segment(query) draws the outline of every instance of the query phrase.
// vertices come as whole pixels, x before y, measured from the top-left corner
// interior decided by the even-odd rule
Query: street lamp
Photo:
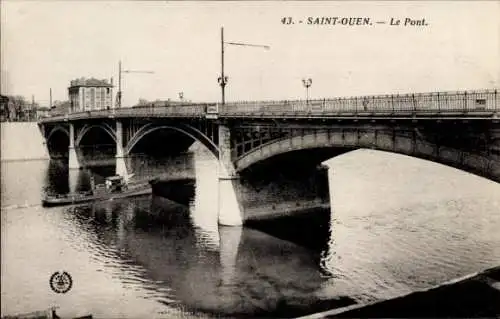
[[[306,89],[306,104],[310,103],[309,102],[309,88],[312,84],[312,79],[310,78],[306,79],[302,79],[303,84]]]
[[[119,89],[116,98],[117,99],[116,103],[116,107],[119,108],[121,107],[122,97],[122,83],[121,85],[122,79],[122,73],[143,73],[154,74],[154,72],[152,71],[129,70],[123,70],[122,67],[121,61],[119,61],[119,76],[118,81]]]
[[[225,103],[225,87],[228,81],[228,77],[224,75],[224,45],[226,44],[230,45],[245,46],[258,47],[265,48],[266,50],[270,49],[270,46],[244,43],[234,42],[225,42],[224,39],[224,29],[225,28],[221,27],[221,75],[222,76],[218,77],[218,82],[221,87],[222,101],[222,105],[226,104]]]
[[[183,101],[184,93],[183,92],[179,92],[178,95],[181,102]]]

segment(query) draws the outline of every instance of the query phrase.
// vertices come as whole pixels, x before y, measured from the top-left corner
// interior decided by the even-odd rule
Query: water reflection
[[[217,162],[207,154],[195,153],[189,156],[192,164],[174,166],[183,160],[172,158],[152,161],[151,172],[170,172],[172,179],[163,183],[161,195],[100,202],[72,207],[47,209],[39,206],[2,210],[2,262],[9,276],[2,276],[2,313],[14,313],[41,309],[54,302],[60,306],[62,316],[77,316],[75,305],[80,313],[92,313],[97,317],[143,318],[147,317],[176,318],[217,316],[290,317],[347,304],[384,298],[429,286],[475,271],[497,265],[500,259],[500,233],[495,230],[500,226],[498,186],[454,171],[379,155],[348,154],[334,161],[335,177],[330,177],[333,211],[318,210],[252,223],[244,227],[218,227],[217,222]],[[51,161],[46,172],[41,164],[3,164],[2,193],[10,204],[26,200],[18,181],[39,189],[45,185],[51,192],[64,193],[73,188],[85,190],[91,173],[99,180],[114,173],[114,167],[93,167],[72,176],[64,165]],[[72,274],[75,284],[70,295],[54,296],[47,287],[47,276],[62,267]],[[39,203],[39,195],[29,200]],[[399,170],[404,173],[388,178]],[[44,173],[32,174],[35,169]]]
[[[127,285],[137,284],[146,285],[148,293],[142,297],[155,299],[171,307],[181,305],[192,311],[228,315],[286,315],[291,308],[306,311],[308,306],[319,301],[311,295],[324,281],[311,253],[305,249],[249,228],[233,227],[218,227],[217,232],[220,244],[214,245],[213,231],[206,233],[191,224],[189,208],[162,197],[155,196],[132,202],[115,201],[68,209],[66,216],[78,225],[79,230],[91,234],[94,258],[102,261],[106,267],[118,271],[120,280]]]
[[[119,274],[117,278],[126,285],[140,284],[147,292],[142,297],[158,301],[169,307],[182,307],[188,311],[227,315],[242,315],[246,316],[267,315],[283,316],[295,314],[309,311],[312,304],[320,302],[313,294],[325,280],[321,275],[318,263],[318,253],[284,240],[280,240],[255,229],[238,227],[221,227],[217,226],[216,180],[215,160],[206,160],[201,154],[202,159],[194,168],[195,179],[170,180],[158,184],[156,195],[129,200],[115,200],[73,207],[66,210],[68,222],[77,225],[81,232],[89,233],[93,243],[85,248],[91,251],[93,258]],[[98,171],[94,170],[80,170],[76,179],[79,190],[88,187],[88,175],[99,176]]]

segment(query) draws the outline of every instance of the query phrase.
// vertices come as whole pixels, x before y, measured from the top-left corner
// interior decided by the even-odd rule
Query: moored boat
[[[56,206],[71,205],[101,200],[116,199],[150,194],[152,190],[149,182],[141,182],[129,183],[120,175],[107,177],[104,185],[94,185],[93,181],[91,181],[92,189],[86,192],[71,193],[63,195],[45,195],[42,200],[42,205],[46,207]]]
[[[1,319],[64,319],[62,318],[56,314],[56,311],[57,307],[52,307],[46,310],[37,311],[26,313],[21,314],[11,315],[2,316]],[[91,319],[94,317],[91,315],[86,315],[84,316],[76,317],[71,319]]]

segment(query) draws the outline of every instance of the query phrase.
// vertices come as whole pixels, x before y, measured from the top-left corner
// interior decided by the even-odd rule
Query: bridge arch
[[[219,151],[218,147],[212,140],[199,130],[189,125],[182,124],[173,126],[174,125],[157,125],[150,123],[140,128],[133,136],[127,144],[124,150],[124,154],[128,155],[132,150],[137,143],[147,135],[155,131],[162,129],[168,129],[176,131],[188,136],[194,140],[199,142],[206,146],[217,159],[219,156]]]
[[[62,132],[68,136],[68,139],[70,135],[69,130],[62,126],[58,125],[53,128],[52,128],[46,138],[47,141],[51,141],[50,140],[54,133],[58,132],[58,131]]]
[[[62,125],[56,125],[48,131],[48,133],[46,136],[46,142],[47,150],[49,154],[50,158],[57,158],[66,157],[68,154],[68,148],[70,144],[70,134],[68,129]]]
[[[491,159],[484,155],[468,152],[451,147],[439,146],[419,138],[418,132],[410,131],[395,132],[389,130],[366,132],[361,134],[355,131],[333,132],[324,131],[302,135],[281,138],[267,142],[243,154],[234,160],[235,169],[240,172],[253,165],[281,154],[297,151],[332,148],[355,149],[364,148],[402,154],[442,164],[463,170],[493,180],[500,181],[500,163]],[[329,159],[325,157],[323,161]]]
[[[79,146],[83,138],[91,129],[95,128],[99,128],[105,131],[114,141],[116,144],[117,140],[115,131],[109,124],[105,123],[100,123],[102,124],[93,124],[91,125],[85,124],[78,133],[75,139],[75,146]]]

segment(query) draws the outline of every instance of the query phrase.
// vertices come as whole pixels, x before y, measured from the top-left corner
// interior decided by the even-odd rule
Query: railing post
[[[416,102],[415,95],[416,94],[412,93],[412,100],[413,110],[415,114],[416,112]]]
[[[442,112],[441,111],[440,99],[440,95],[438,91],[437,94],[437,99],[438,109],[438,113]]]
[[[395,112],[394,99],[394,94],[391,94],[391,98],[392,114],[396,113]]]
[[[497,103],[497,89],[495,89],[494,94],[494,107],[496,111],[498,106]]]
[[[464,100],[463,113],[466,113],[467,111],[467,91],[465,91],[464,94]]]

